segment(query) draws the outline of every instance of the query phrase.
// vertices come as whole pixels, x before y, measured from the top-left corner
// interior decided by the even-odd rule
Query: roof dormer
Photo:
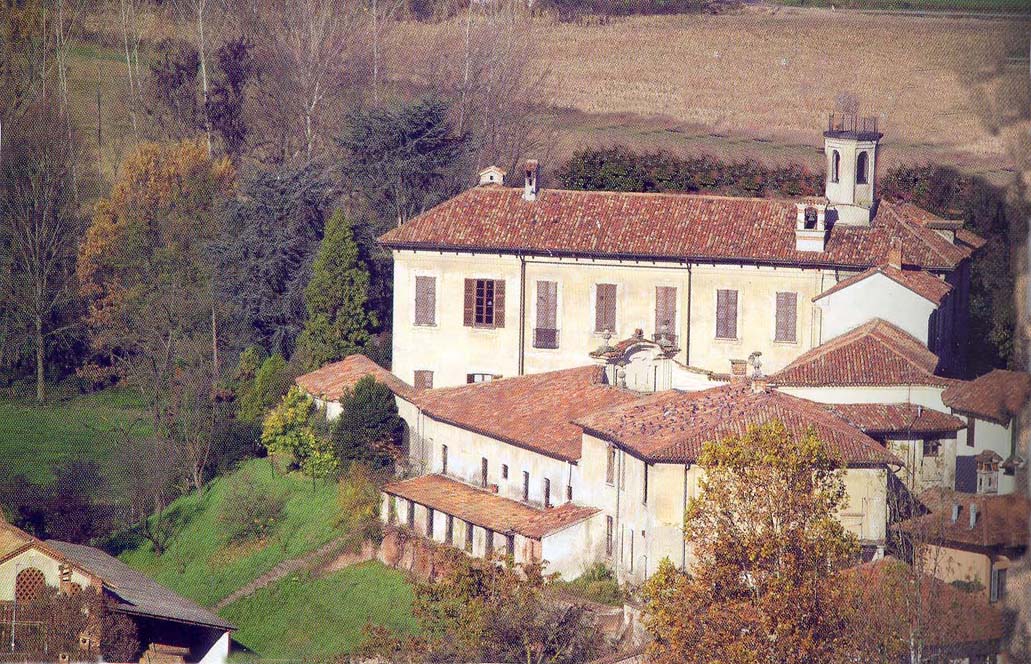
[[[506,174],[506,170],[494,165],[485,168],[479,172],[479,186],[492,185],[503,185]]]

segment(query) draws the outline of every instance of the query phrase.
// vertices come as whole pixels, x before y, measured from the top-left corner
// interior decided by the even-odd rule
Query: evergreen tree
[[[387,465],[398,456],[399,450],[397,442],[400,438],[401,424],[393,394],[385,384],[377,382],[369,375],[360,380],[340,400],[342,408],[340,417],[333,423],[332,440],[337,457],[344,462],[358,461],[381,467]]]
[[[375,315],[367,310],[369,295],[369,271],[361,259],[351,224],[342,211],[337,210],[327,223],[324,237],[313,265],[312,277],[305,291],[309,319],[298,341],[298,350],[302,364],[308,371],[362,350],[371,339],[371,330],[377,323]]]

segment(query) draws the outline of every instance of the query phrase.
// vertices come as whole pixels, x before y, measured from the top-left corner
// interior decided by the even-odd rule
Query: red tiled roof
[[[956,381],[945,390],[942,395],[943,403],[955,410],[992,420],[1007,425],[1011,417],[1018,414],[1026,405],[1031,394],[1031,377],[1028,373],[996,369],[971,381]]]
[[[974,233],[971,231],[964,229],[958,229],[956,233],[957,240],[975,250],[979,249],[987,243],[987,240]]]
[[[876,274],[880,274],[888,278],[937,305],[952,290],[952,286],[943,280],[927,272],[920,270],[902,270],[890,265],[879,265],[843,280],[813,298],[814,302],[848,287]]]
[[[347,389],[351,388],[362,378],[371,374],[377,381],[385,384],[396,394],[410,400],[415,393],[415,389],[364,355],[356,354],[344,359],[324,366],[310,373],[298,377],[295,382],[309,394],[330,401],[339,400]]]
[[[945,544],[955,544],[982,547],[1026,548],[1028,544],[1031,503],[1027,497],[1017,494],[996,495],[964,493],[935,487],[920,494],[920,501],[929,509],[930,513],[903,521],[894,527],[905,532],[918,533]],[[976,504],[978,512],[974,529],[969,524],[971,504]],[[951,519],[953,504],[960,504],[959,517],[954,524]]]
[[[638,395],[603,383],[604,368],[599,366],[585,366],[576,368],[502,379],[457,387],[428,390],[419,393],[415,402],[433,419],[451,424],[562,460],[575,461],[581,457],[581,430],[571,421],[596,410],[634,400]]]
[[[862,581],[861,590],[870,603],[868,608],[887,618],[885,629],[896,629],[891,623],[907,615],[904,608],[898,612],[896,601],[904,606],[907,599],[911,602],[920,597],[918,617],[912,616],[910,626],[920,626],[925,646],[940,647],[954,647],[1003,639],[1006,632],[1004,616],[1000,608],[989,603],[981,593],[964,591],[929,574],[914,574],[910,565],[896,558],[887,557],[843,570],[847,574],[859,574]],[[872,614],[870,619],[877,620],[882,616]]]
[[[860,404],[833,404],[825,406],[832,412],[859,429],[867,433],[891,433],[904,432],[916,434],[925,434],[953,432],[966,427],[963,419],[929,408],[924,408],[914,404],[898,403],[894,404],[872,403]]]
[[[753,390],[749,383],[741,382],[697,392],[686,393],[672,390],[649,396],[629,404],[618,406],[580,418],[577,422],[585,432],[626,447],[648,461],[680,463],[696,461],[705,443],[745,434],[749,428],[775,419],[781,421],[794,436],[804,435],[810,427],[847,465],[860,465],[889,463],[902,465],[900,461],[877,442],[819,404],[772,390]]]
[[[576,255],[642,257],[660,259],[687,259],[861,268],[884,263],[892,241],[902,244],[908,265],[934,270],[950,270],[971,254],[970,248],[957,246],[915,220],[899,205],[881,201],[875,218],[869,227],[839,224],[830,230],[824,252],[797,251],[795,235],[797,212],[795,201],[665,193],[590,192],[546,189],[538,192],[536,202],[525,201],[520,188],[473,187],[381,236],[380,243],[391,248],[426,249],[448,249]]]
[[[923,343],[895,326],[881,319],[875,319],[853,330],[838,336],[805,353],[769,379],[777,385],[792,386],[906,385],[911,384],[946,386],[952,383],[951,379],[935,375],[938,359]]]
[[[557,507],[540,509],[452,479],[435,473],[388,484],[382,490],[389,494],[399,496],[479,526],[501,533],[517,533],[533,539],[539,539],[586,519],[600,511],[596,508],[578,506],[570,502]]]

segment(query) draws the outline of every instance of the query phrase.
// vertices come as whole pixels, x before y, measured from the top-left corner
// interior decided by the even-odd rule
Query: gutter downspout
[[[520,255],[520,297],[519,320],[518,376],[524,375],[525,335],[525,320],[526,298],[525,290],[526,282],[526,263],[525,256]]]
[[[688,277],[687,292],[687,309],[686,313],[687,317],[686,324],[686,328],[683,334],[684,339],[685,359],[684,364],[690,367],[690,346],[691,324],[692,279],[692,274],[691,263],[686,263]]]
[[[684,518],[686,518],[686,512],[688,501],[688,475],[691,465],[688,461],[684,467],[683,498],[683,516],[681,521],[682,539],[682,563],[681,570],[686,572],[686,556],[687,550],[686,533],[684,533]]]
[[[623,450],[617,447],[618,453],[618,461],[616,470],[615,485],[617,493],[615,524],[616,532],[619,545],[618,564],[621,572],[623,568],[624,535],[621,526],[620,512],[621,496],[621,481],[623,469],[624,457]]]

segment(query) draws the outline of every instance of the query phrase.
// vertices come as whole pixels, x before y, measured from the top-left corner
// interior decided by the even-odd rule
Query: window
[[[596,284],[596,319],[595,332],[602,333],[607,330],[611,333],[615,333],[616,325],[616,285],[612,284]]]
[[[513,556],[515,555],[515,536],[512,534],[506,534],[506,553]]]
[[[494,379],[494,374],[486,373],[468,373],[467,376],[467,384],[472,384],[476,383],[489,382]]]
[[[990,601],[995,602],[1001,600],[1005,597],[1007,570],[1006,568],[993,568],[991,574]]]
[[[474,525],[470,522],[465,522],[465,551],[471,553],[473,549],[474,529]]]
[[[415,282],[415,325],[428,326],[435,325],[435,277],[427,276],[417,276]]]
[[[409,501],[409,508],[407,518],[407,524],[409,528],[414,530],[415,518],[415,511],[416,505],[413,501]]]
[[[868,152],[862,151],[857,155],[856,176],[856,180],[857,184],[868,184],[869,179],[868,172]]]
[[[797,292],[777,292],[776,297],[775,334],[775,341],[793,343],[797,341],[796,333],[797,323]]]
[[[648,491],[649,471],[649,467],[647,463],[643,463],[643,488],[642,503],[647,506],[648,498]]]
[[[840,153],[836,150],[832,150],[831,163],[829,172],[830,180],[833,184],[839,182],[840,164]]]
[[[615,476],[616,447],[609,445],[606,451],[606,483],[611,485],[614,484]]]
[[[504,327],[504,304],[505,282],[501,280],[477,279],[466,279],[464,293],[464,325],[474,327],[499,328]]]
[[[488,473],[488,460],[485,458],[481,458],[481,487],[485,488],[487,487]]]
[[[940,450],[940,440],[923,440],[923,457],[938,457]]]
[[[676,343],[676,309],[677,287],[660,286],[656,288],[655,331],[656,338],[664,332],[668,340]]]
[[[502,464],[501,469],[501,475],[502,479],[508,479],[508,468],[507,464]]]
[[[490,529],[485,529],[485,551],[484,556],[487,557],[491,556],[493,553],[494,545],[493,541],[494,537],[494,531]]]
[[[611,557],[613,549],[613,516],[606,516],[606,555]]]
[[[734,290],[727,290],[719,289],[717,293],[716,330],[716,338],[723,339],[737,339],[737,311],[738,291]]]
[[[433,538],[434,524],[434,520],[435,512],[433,508],[427,508],[426,519],[426,536],[429,540]]]
[[[523,470],[523,480],[522,501],[529,501],[529,489],[530,477],[529,472]]]
[[[975,447],[975,427],[976,419],[972,417],[968,416],[967,419],[967,428],[966,443],[968,447]]]
[[[446,527],[445,540],[448,545],[453,545],[454,527],[454,519],[453,515],[449,514],[446,517]]]
[[[414,387],[417,389],[432,389],[433,385],[433,371],[427,370],[415,370],[414,375]]]
[[[573,498],[573,489],[572,485],[567,485],[566,488],[566,501],[568,502],[572,502]]]
[[[544,507],[551,507],[550,494],[550,479],[545,478],[543,492],[544,490]]]
[[[448,453],[448,449],[447,445],[442,445],[441,452],[442,474],[447,474]]]
[[[557,310],[557,282],[551,281],[537,281],[536,326],[534,332],[534,339],[533,344],[535,348],[554,349],[558,347]]]

